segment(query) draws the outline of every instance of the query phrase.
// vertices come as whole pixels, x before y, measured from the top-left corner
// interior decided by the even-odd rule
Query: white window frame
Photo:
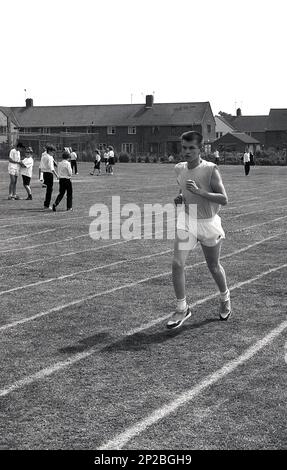
[[[128,126],[128,134],[131,135],[135,135],[136,133],[136,126]]]
[[[50,133],[50,128],[43,127],[42,130],[42,134],[50,134],[51,132]]]
[[[114,126],[108,126],[107,129],[107,134],[110,135],[115,135],[116,133],[116,127]]]
[[[132,154],[134,153],[134,143],[123,143],[122,142],[121,147],[123,153]]]

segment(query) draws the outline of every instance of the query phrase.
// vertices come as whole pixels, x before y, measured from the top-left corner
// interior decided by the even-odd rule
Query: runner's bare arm
[[[228,198],[222,181],[221,176],[217,168],[215,167],[212,174],[211,179],[211,185],[213,192],[208,192],[198,187],[195,182],[191,180],[187,181],[186,187],[190,191],[213,202],[217,203],[221,205],[226,205],[228,202]]]

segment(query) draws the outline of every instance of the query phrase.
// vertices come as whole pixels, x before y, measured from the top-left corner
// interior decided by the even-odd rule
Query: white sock
[[[186,297],[182,299],[177,299],[177,305],[176,310],[179,311],[185,311],[187,307],[186,298]]]
[[[230,296],[230,292],[228,288],[225,292],[220,292],[220,297],[222,301],[226,301],[229,300]]]

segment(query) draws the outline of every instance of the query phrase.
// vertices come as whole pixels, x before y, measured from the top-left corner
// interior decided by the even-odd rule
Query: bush
[[[150,163],[150,159],[147,155],[144,160],[146,164],[147,163]]]
[[[119,162],[122,163],[128,163],[130,160],[129,155],[127,153],[121,152],[119,155]]]

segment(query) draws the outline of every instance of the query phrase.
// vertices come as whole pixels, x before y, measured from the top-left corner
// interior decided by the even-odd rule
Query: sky
[[[1,25],[0,106],[24,106],[26,97],[32,97],[35,105],[115,104],[145,102],[145,94],[154,94],[154,102],[177,102],[210,101],[214,115],[221,111],[234,114],[237,107],[241,107],[243,115],[268,114],[270,108],[287,108],[286,11],[285,0],[175,0],[24,0],[15,0],[11,2],[1,2]]]

